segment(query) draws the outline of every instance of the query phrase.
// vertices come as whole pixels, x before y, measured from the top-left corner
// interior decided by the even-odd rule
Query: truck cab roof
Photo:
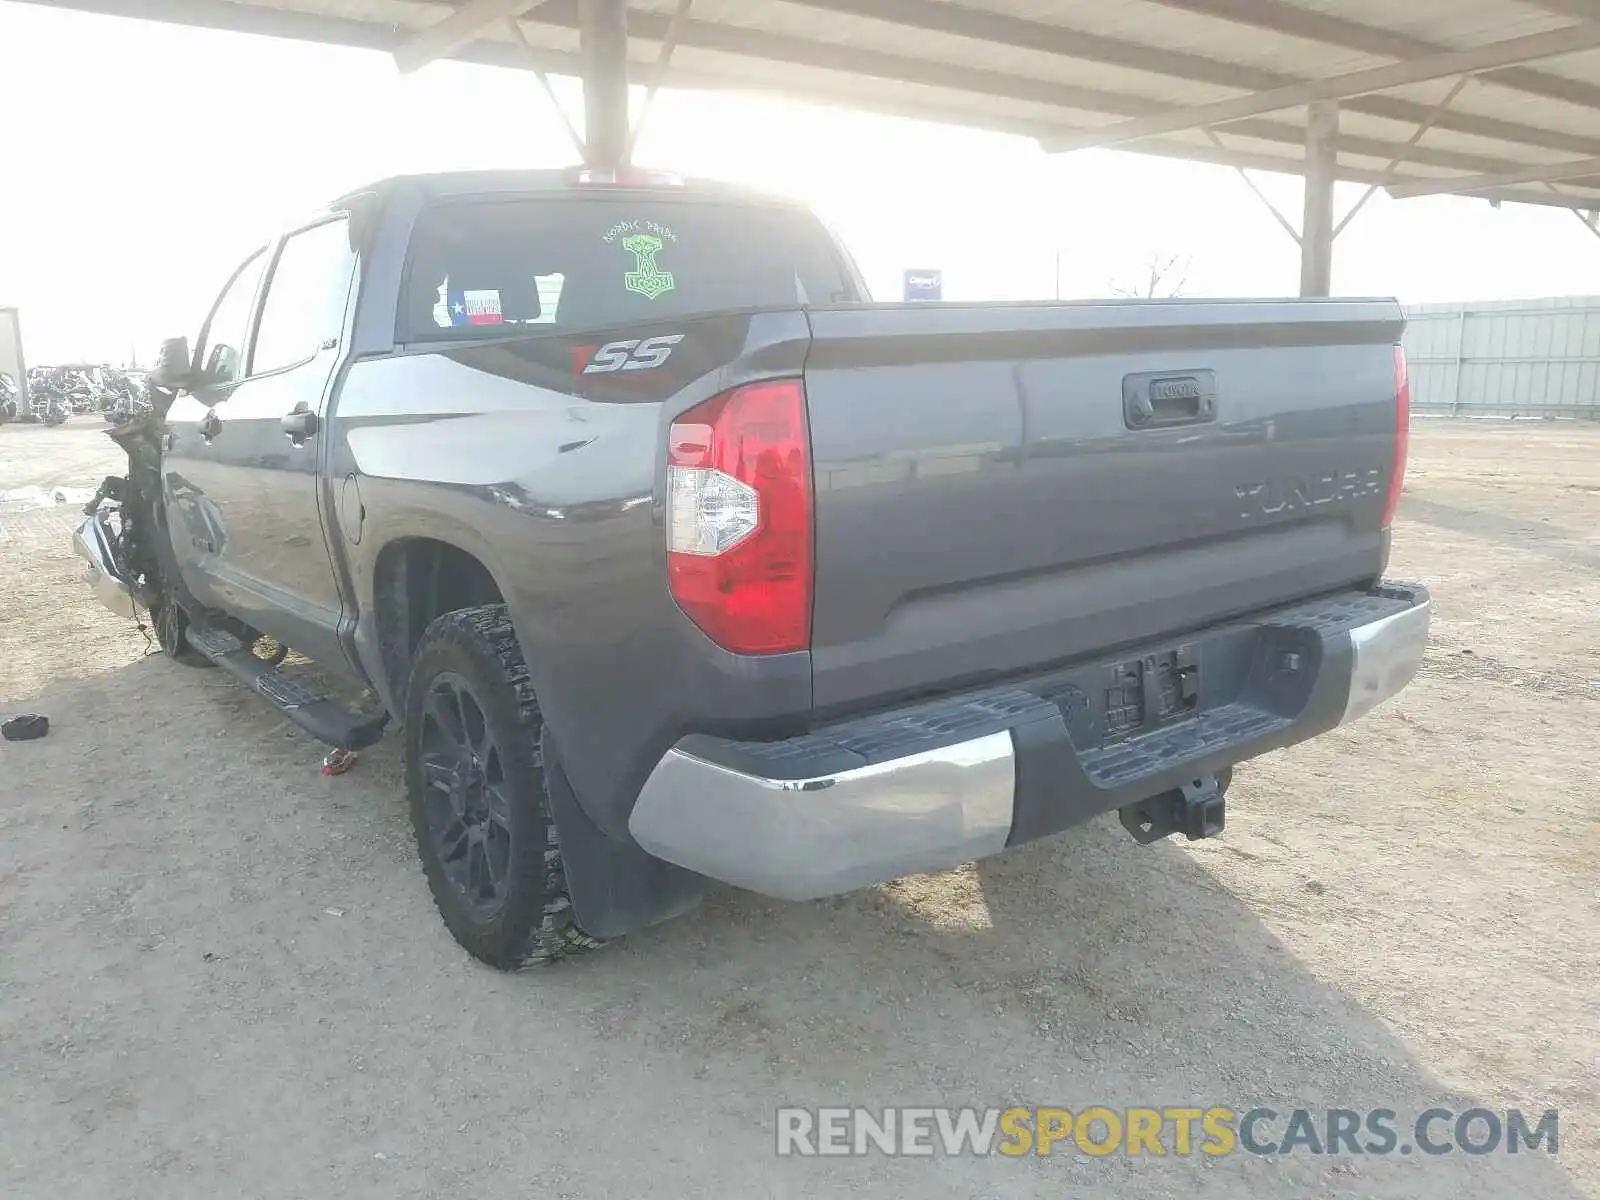
[[[803,207],[797,199],[718,180],[685,177],[663,170],[628,168],[616,173],[575,166],[561,169],[514,170],[501,169],[398,174],[352,190],[335,199],[328,207],[345,208],[365,197],[382,197],[405,191],[416,191],[432,197],[501,193],[522,194],[592,189],[666,192],[706,199]]]

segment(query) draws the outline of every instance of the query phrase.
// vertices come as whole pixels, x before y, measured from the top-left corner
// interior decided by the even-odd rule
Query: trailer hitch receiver
[[[1119,809],[1119,818],[1124,827],[1138,843],[1148,844],[1174,833],[1181,833],[1189,840],[1199,840],[1221,833],[1225,824],[1225,794],[1232,772],[1225,769],[1221,775],[1205,774],[1184,782],[1181,787]]]

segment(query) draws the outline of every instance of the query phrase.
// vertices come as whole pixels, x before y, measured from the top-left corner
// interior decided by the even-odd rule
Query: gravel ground
[[[1222,838],[1139,849],[1110,819],[982,865],[815,904],[781,905],[729,889],[692,915],[555,970],[503,977],[468,960],[437,921],[414,859],[393,743],[378,746],[346,777],[320,777],[318,748],[221,676],[146,656],[146,639],[93,604],[68,547],[69,507],[0,512],[0,710],[49,713],[49,739],[0,747],[0,1194],[7,1197],[424,1196],[755,1196],[1567,1198],[1600,1196],[1600,901],[1600,824],[1584,789],[1600,764],[1599,428],[1419,421],[1392,572],[1434,587],[1437,633],[1421,678],[1403,697],[1354,727],[1240,769]],[[1560,1155],[1091,1157],[1073,1151],[1023,1159],[777,1159],[773,1109],[783,1103],[1295,1107],[1560,1109]],[[0,427],[0,489],[93,486],[119,455],[92,420],[53,429]]]

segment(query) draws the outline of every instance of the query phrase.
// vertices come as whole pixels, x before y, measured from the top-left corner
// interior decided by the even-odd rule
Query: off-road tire
[[[157,643],[165,656],[182,665],[198,668],[213,667],[213,663],[188,643],[184,635],[189,623],[187,616],[176,602],[170,588],[163,588],[161,597],[148,612]]]
[[[166,657],[185,666],[199,668],[214,667],[213,663],[189,644],[184,636],[189,624],[188,616],[177,602],[177,590],[171,579],[158,566],[151,581],[156,584],[158,596],[149,609],[148,614],[159,648]],[[157,501],[149,514],[155,538],[165,539],[169,537],[165,508]]]
[[[420,861],[435,903],[448,929],[464,950],[502,971],[547,963],[604,944],[582,932],[574,918],[544,774],[541,748],[542,716],[505,605],[489,605],[446,613],[429,624],[416,648],[406,692],[403,735],[407,794]],[[493,913],[478,912],[447,877],[426,816],[421,746],[425,701],[442,673],[465,679],[499,752],[511,818],[506,897]]]

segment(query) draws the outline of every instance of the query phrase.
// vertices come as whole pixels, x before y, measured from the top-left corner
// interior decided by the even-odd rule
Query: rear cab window
[[[420,213],[412,235],[397,334],[405,343],[501,336],[516,330],[580,331],[730,310],[833,304],[860,298],[828,232],[812,215],[797,207],[645,192],[617,191],[441,201]]]

